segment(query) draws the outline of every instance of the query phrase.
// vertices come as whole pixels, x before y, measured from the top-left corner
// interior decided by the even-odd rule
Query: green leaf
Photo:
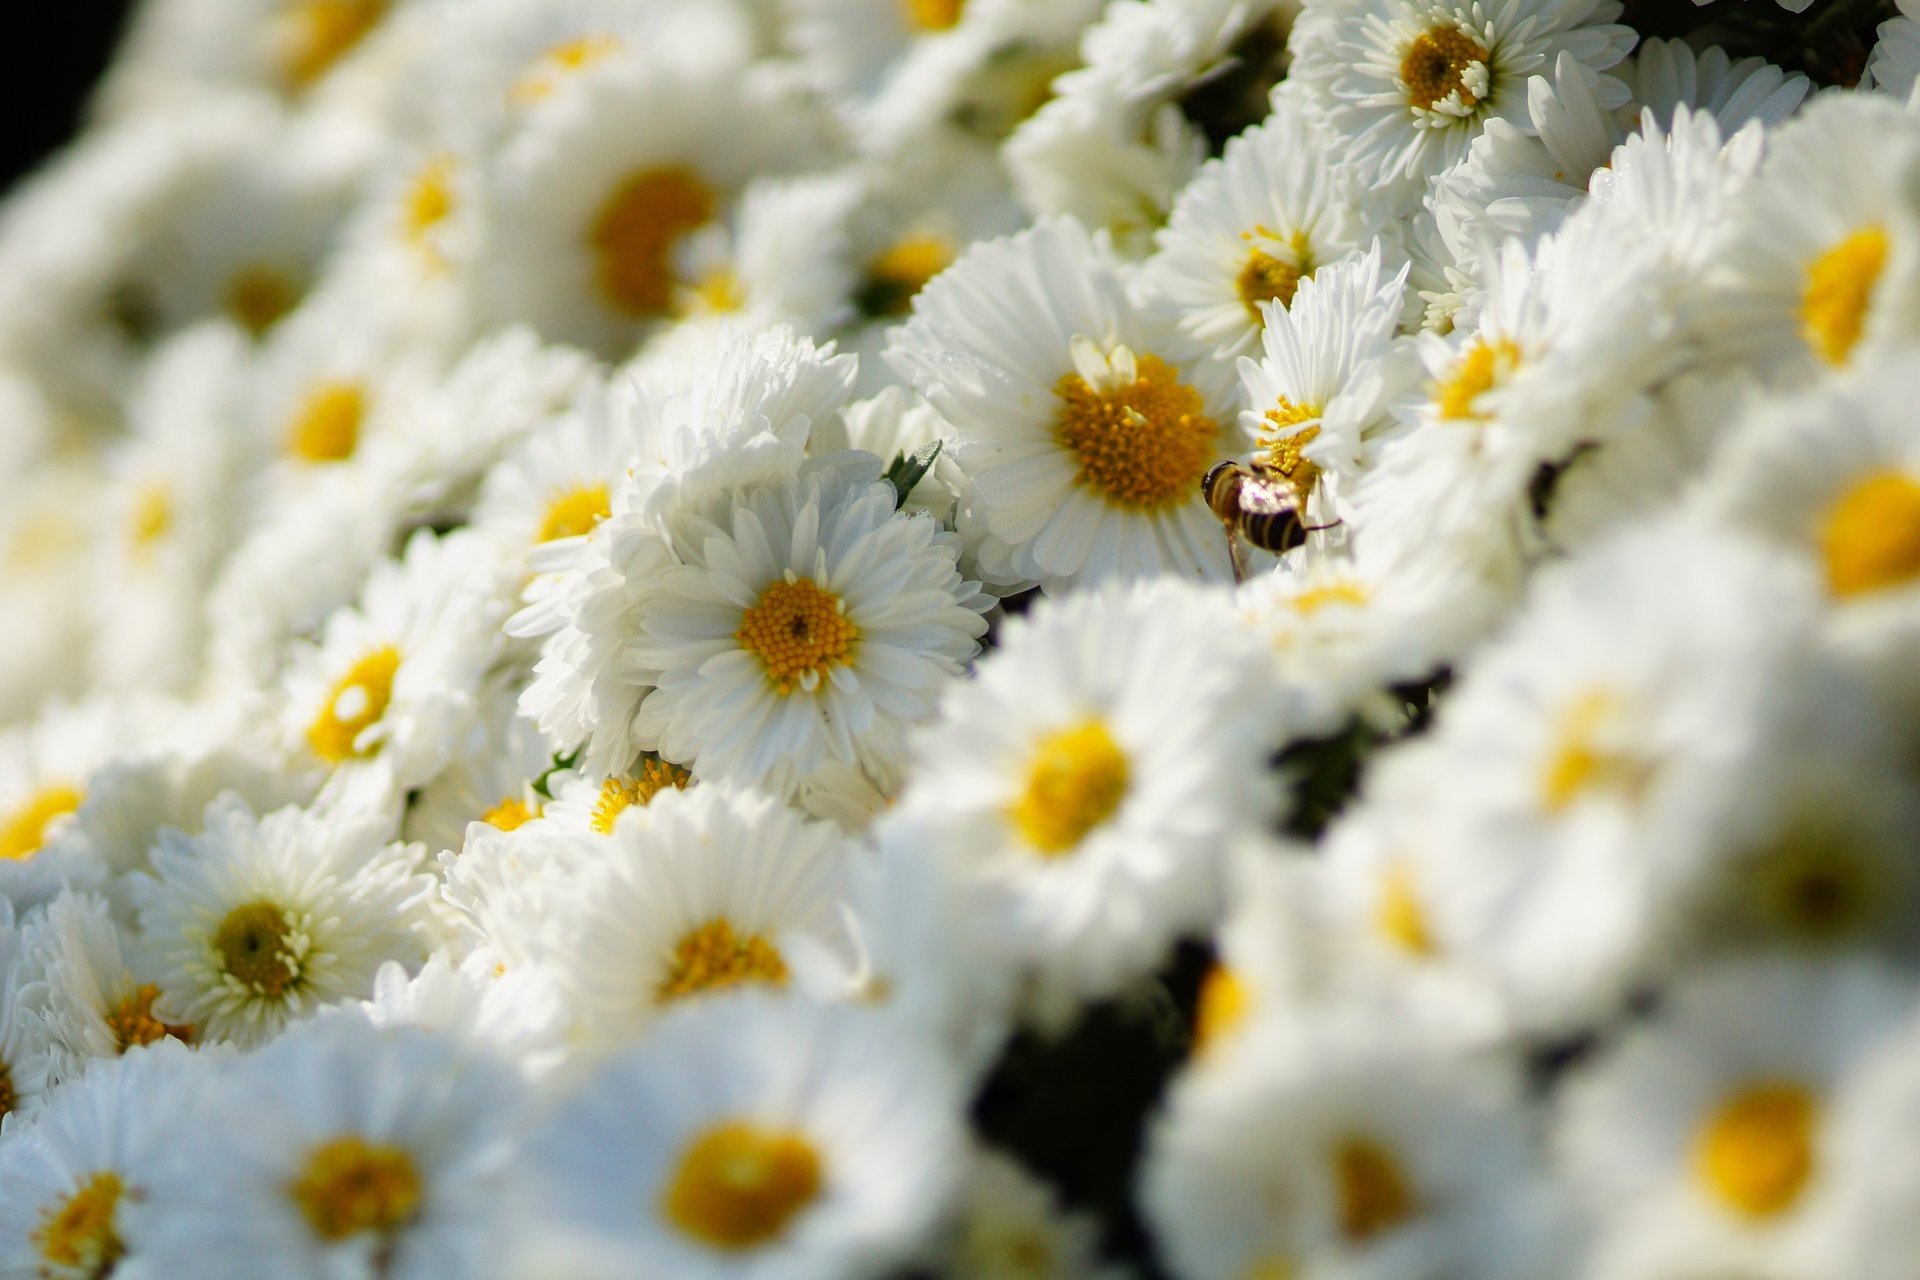
[[[555,773],[573,768],[580,758],[583,748],[577,748],[570,753],[555,753],[549,766],[532,784],[533,790],[544,799],[553,799],[549,788],[549,781]]]
[[[944,441],[937,439],[910,453],[903,453],[896,457],[884,473],[884,479],[894,487],[896,494],[895,510],[900,509],[914,488],[931,468],[941,451]]]

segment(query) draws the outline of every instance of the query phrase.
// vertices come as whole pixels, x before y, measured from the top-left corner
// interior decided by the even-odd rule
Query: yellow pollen
[[[745,307],[747,299],[745,291],[737,274],[730,268],[720,267],[705,274],[686,294],[682,311],[687,314],[708,314],[737,312]]]
[[[393,682],[401,661],[399,650],[387,645],[365,654],[337,681],[306,733],[313,752],[329,764],[340,764],[347,760],[372,755],[378,746],[363,748],[355,745],[363,732],[381,719],[391,699]]]
[[[65,784],[50,784],[34,793],[0,823],[0,861],[26,861],[39,852],[59,821],[78,810],[84,801],[84,792]]]
[[[798,1133],[765,1129],[734,1120],[710,1127],[690,1142],[682,1154],[662,1200],[665,1214],[679,1229],[708,1246],[726,1251],[742,1251],[770,1242],[783,1234],[791,1220],[821,1194],[823,1179],[822,1161],[809,1139]]]
[[[141,486],[131,507],[130,532],[135,549],[144,552],[149,550],[169,532],[173,525],[174,507],[167,489],[157,482]]]
[[[297,458],[309,463],[326,463],[342,461],[354,455],[367,405],[363,389],[356,382],[324,381],[311,388],[295,415],[289,434],[289,451]]]
[[[1236,289],[1246,311],[1255,324],[1262,323],[1261,303],[1276,301],[1284,308],[1290,307],[1301,280],[1311,275],[1313,269],[1308,254],[1308,241],[1305,232],[1295,232],[1289,239],[1283,256],[1277,257],[1258,247],[1252,249],[1236,280]],[[1263,227],[1254,234],[1269,235]]]
[[[530,807],[522,798],[508,795],[482,814],[480,821],[503,832],[511,832],[540,816],[540,807]]]
[[[559,44],[540,55],[514,82],[509,90],[509,101],[516,105],[525,106],[545,99],[558,89],[567,77],[620,51],[623,43],[615,36],[603,33],[590,33]]]
[[[658,985],[655,995],[663,1003],[706,992],[750,984],[784,987],[789,973],[778,948],[764,936],[754,933],[741,940],[728,920],[718,917],[688,932],[675,946],[669,975]]]
[[[292,923],[282,908],[262,900],[235,907],[226,915],[212,937],[212,948],[218,955],[221,971],[254,994],[277,999],[300,978],[298,959],[291,951]]]
[[[1382,876],[1374,918],[1375,926],[1384,937],[1406,952],[1423,958],[1433,955],[1436,949],[1424,912],[1418,899],[1410,870],[1402,864],[1394,864]]]
[[[1080,461],[1076,483],[1092,488],[1116,506],[1145,511],[1162,510],[1194,500],[1200,480],[1215,456],[1218,431],[1198,392],[1180,381],[1173,367],[1149,353],[1136,358],[1136,377],[1130,384],[1098,392],[1077,373],[1065,374],[1053,388],[1060,402],[1056,417],[1055,436]]]
[[[768,585],[754,605],[746,610],[734,638],[762,662],[770,685],[782,696],[791,695],[796,688],[812,693],[834,665],[851,665],[851,654],[861,635],[858,626],[846,616],[844,600],[807,579],[790,577]]]
[[[1252,993],[1234,971],[1222,963],[1216,962],[1205,976],[1198,995],[1193,1036],[1193,1047],[1196,1054],[1207,1052],[1244,1022],[1252,1006]]]
[[[1814,1130],[1819,1106],[1805,1087],[1790,1081],[1768,1081],[1750,1085],[1717,1107],[1699,1132],[1694,1149],[1695,1170],[1708,1190],[1726,1207],[1749,1219],[1771,1219],[1793,1207],[1814,1171]]]
[[[677,164],[638,171],[624,180],[601,207],[589,231],[589,245],[596,259],[596,280],[606,302],[618,311],[638,319],[660,318],[668,313],[674,300],[672,252],[686,235],[713,219],[717,195],[693,169]]]
[[[1389,1150],[1365,1138],[1345,1140],[1332,1155],[1339,1202],[1340,1231],[1349,1243],[1362,1243],[1397,1227],[1415,1215],[1415,1204],[1404,1171]]]
[[[1013,807],[1011,816],[1016,829],[1031,848],[1047,858],[1072,852],[1088,834],[1114,816],[1128,792],[1130,760],[1100,721],[1090,720],[1042,738],[1029,766],[1026,786]]]
[[[1845,598],[1908,584],[1920,576],[1920,479],[1900,472],[1882,471],[1862,478],[1845,491],[1829,510],[1820,536],[1829,590],[1836,596]]]
[[[586,535],[611,513],[608,487],[603,484],[584,486],[556,495],[546,510],[536,540],[542,543],[562,538]]]
[[[41,1257],[55,1266],[76,1269],[91,1277],[105,1277],[125,1250],[116,1228],[117,1207],[125,1188],[119,1176],[110,1170],[97,1172],[81,1184],[59,1207],[48,1213],[32,1238]]]
[[[1603,692],[1590,692],[1574,699],[1563,714],[1554,752],[1542,779],[1542,804],[1549,813],[1561,813],[1588,792],[1609,788],[1635,798],[1651,780],[1652,768],[1648,762],[1602,741],[1603,732],[1619,710],[1614,699]]]
[[[877,255],[868,265],[863,300],[867,310],[876,315],[904,315],[910,308],[911,301],[928,282],[952,263],[955,249],[946,238],[931,234],[917,234],[904,237]]]
[[[289,1189],[315,1235],[334,1243],[366,1232],[390,1233],[405,1225],[417,1213],[423,1194],[422,1181],[410,1155],[399,1147],[365,1140],[355,1135],[344,1135],[321,1143],[310,1152],[302,1170]]]
[[[1290,602],[1295,612],[1303,616],[1308,616],[1334,604],[1363,608],[1370,602],[1370,593],[1361,582],[1341,579],[1308,588],[1293,596]]]
[[[602,834],[612,834],[616,820],[621,813],[632,807],[646,807],[657,794],[669,788],[683,790],[693,783],[688,770],[664,761],[648,759],[642,761],[638,774],[632,778],[609,778],[603,782],[590,819],[592,829]]]
[[[1409,44],[1401,62],[1400,77],[1406,88],[1409,104],[1417,108],[1431,110],[1444,101],[1454,97],[1462,107],[1471,108],[1479,104],[1480,96],[1466,84],[1466,75],[1475,65],[1488,66],[1490,58],[1489,50],[1459,28],[1441,26],[1421,32]]]
[[[1507,338],[1476,338],[1460,357],[1450,375],[1433,389],[1433,398],[1440,419],[1451,421],[1485,422],[1490,416],[1476,405],[1480,397],[1506,382],[1521,364],[1522,354],[1517,344]]]
[[[295,0],[282,9],[277,20],[281,73],[294,89],[304,89],[323,77],[379,23],[387,9],[387,0]]]
[[[944,31],[955,27],[961,19],[965,0],[902,0],[905,14],[910,25],[921,31]]]
[[[1844,365],[1862,335],[1874,292],[1890,252],[1886,230],[1876,225],[1857,231],[1817,257],[1807,268],[1807,280],[1800,307],[1801,331],[1810,345],[1829,365]]]
[[[262,264],[241,267],[228,280],[222,294],[223,307],[227,315],[255,339],[262,337],[298,303],[302,292],[298,282],[284,271]]]
[[[1265,465],[1288,480],[1303,502],[1309,496],[1320,475],[1320,469],[1316,463],[1304,456],[1304,450],[1318,438],[1320,431],[1318,424],[1299,427],[1301,422],[1311,422],[1321,415],[1317,406],[1296,406],[1283,399],[1278,406],[1264,414],[1264,421],[1272,425],[1275,430],[1262,433],[1259,439],[1261,458]]]
[[[454,162],[450,156],[440,155],[430,160],[413,179],[402,202],[401,228],[406,243],[423,254],[434,267],[444,266],[444,258],[431,238],[452,212],[454,205]]]
[[[115,1042],[121,1052],[130,1048],[150,1044],[169,1037],[185,1042],[191,1042],[192,1030],[190,1025],[165,1023],[153,1015],[152,1006],[159,993],[155,984],[141,984],[106,1014],[105,1021],[115,1038]]]

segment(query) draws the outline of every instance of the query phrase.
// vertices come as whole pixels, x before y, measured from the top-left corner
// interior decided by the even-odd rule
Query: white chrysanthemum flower
[[[641,745],[687,765],[697,777],[738,780],[789,792],[829,761],[878,769],[898,748],[905,728],[930,716],[942,684],[977,653],[987,598],[958,576],[958,541],[927,517],[896,514],[897,493],[880,479],[882,463],[871,455],[844,454],[807,463],[797,477],[695,502],[669,518],[670,557],[637,607],[638,630],[628,638],[619,676],[640,688],[631,733]],[[590,759],[609,759],[595,741]]]
[[[839,907],[853,851],[836,828],[809,821],[769,797],[704,785],[683,793],[670,789],[621,815],[608,844],[588,858],[542,922],[554,971],[579,1022],[577,1037],[616,1042],[645,1028],[668,1009],[684,1001],[743,986],[829,991],[850,965]]]
[[[1290,78],[1303,84],[1333,133],[1345,141],[1352,159],[1369,181],[1423,181],[1459,165],[1486,121],[1495,119],[1528,125],[1525,79],[1550,66],[1564,50],[1594,72],[1604,72],[1621,62],[1636,40],[1632,30],[1614,22],[1622,7],[1612,0],[1359,0],[1351,3],[1310,7],[1296,27]],[[1600,77],[1593,86],[1602,106],[1613,108],[1626,103],[1627,87],[1611,77]]]
[[[134,873],[130,888],[139,916],[138,961],[162,988],[154,1011],[169,1023],[191,1025],[198,1040],[254,1045],[328,1004],[367,996],[379,965],[392,958],[416,966],[424,957],[420,912],[433,881],[419,872],[419,848],[385,844],[392,826],[387,817],[283,809],[258,819],[231,797],[211,806],[200,836],[163,831],[153,857],[154,873]]]
[[[382,563],[368,580],[359,607],[342,610],[329,618],[322,642],[299,650],[287,675],[288,736],[338,779],[352,780],[363,773],[396,795],[431,780],[475,721],[480,682],[500,644],[506,604],[493,586],[498,563],[476,534],[457,533],[440,538],[421,530],[409,542],[402,560]]]
[[[623,356],[652,327],[672,316],[678,288],[694,284],[681,257],[692,235],[724,215],[750,177],[800,168],[817,145],[807,108],[769,78],[731,64],[679,64],[656,51],[617,62],[583,79],[576,91],[544,103],[498,150],[485,177],[487,247],[482,259],[482,311],[496,320],[528,321],[547,339],[573,342],[610,357]]]
[[[1812,84],[1802,72],[1788,72],[1758,57],[1733,59],[1717,44],[1698,50],[1679,39],[1654,39],[1643,40],[1619,72],[1633,90],[1633,104],[1643,111],[1650,111],[1661,128],[1671,130],[1680,107],[1711,115],[1725,133],[1732,134],[1749,121],[1757,120],[1771,129],[1786,120],[1812,90]]]
[[[1801,381],[1844,366],[1877,346],[1912,340],[1920,325],[1913,299],[1920,294],[1920,202],[1909,189],[1906,176],[1920,161],[1920,118],[1873,94],[1825,94],[1769,136],[1766,158],[1737,206],[1738,229],[1726,240],[1714,265],[1714,292],[1701,300],[1697,331],[1715,351],[1763,370],[1772,381]]]
[[[1264,303],[1290,308],[1300,285],[1323,268],[1378,246],[1391,225],[1386,210],[1375,208],[1347,170],[1327,164],[1331,143],[1293,99],[1284,99],[1264,122],[1230,140],[1221,158],[1207,163],[1177,197],[1168,224],[1156,234],[1157,252],[1144,263],[1134,283],[1144,301],[1171,309],[1197,344],[1222,359],[1240,355],[1257,341],[1264,323]]]
[[[0,612],[17,623],[0,629],[0,721],[11,723],[34,714],[46,699],[85,690],[91,637],[91,605],[85,593],[72,589],[85,576],[98,531],[88,514],[102,508],[111,490],[92,467],[55,459],[36,449],[28,449],[0,487]],[[0,391],[0,436],[33,433],[37,413],[15,396],[13,387]]]
[[[1556,1146],[1594,1238],[1586,1274],[1605,1280],[1692,1274],[1832,1274],[1845,1225],[1840,1187],[1873,1175],[1838,1164],[1832,1129],[1862,1064],[1906,1022],[1915,998],[1910,979],[1868,966],[1799,966],[1778,961],[1702,972],[1676,987],[1650,1023],[1631,1029],[1612,1051],[1571,1080],[1562,1095]]]
[[[1555,1202],[1526,1132],[1517,1081],[1493,1063],[1461,1053],[1452,1041],[1415,1023],[1377,1019],[1362,1005],[1275,1018],[1231,1046],[1227,1059],[1181,1076],[1153,1132],[1141,1181],[1141,1197],[1156,1237],[1180,1280],[1224,1280],[1269,1275],[1439,1276],[1526,1277],[1555,1271]]]
[[[615,411],[612,394],[603,384],[586,386],[566,411],[532,429],[486,476],[472,514],[472,527],[510,556],[523,560],[534,547],[561,539],[584,537],[611,513],[611,495],[633,462],[635,442]]]
[[[14,1115],[0,1138],[0,1274],[51,1280],[96,1280],[104,1276],[156,1277],[167,1273],[153,1269],[142,1242],[130,1228],[131,1209],[159,1186],[167,1154],[201,1116],[203,1103],[222,1078],[219,1069],[176,1045],[158,1045],[93,1065],[84,1077],[65,1085],[30,1119]]]
[[[959,1091],[936,1054],[898,1034],[898,1025],[864,1010],[733,995],[664,1020],[646,1043],[611,1062],[570,1099],[553,1109],[530,1140],[520,1163],[526,1184],[515,1196],[530,1218],[512,1273],[532,1280],[612,1280],[637,1274],[669,1274],[691,1280],[770,1276],[815,1280],[877,1276],[915,1254],[949,1205],[963,1152]]]
[[[1878,37],[1862,79],[1862,84],[1911,102],[1916,84],[1920,82],[1920,6],[1913,0],[1898,0],[1899,14],[1886,20],[1878,29]]]
[[[362,1006],[374,1025],[419,1027],[448,1037],[471,1051],[490,1054],[513,1064],[530,1080],[550,1079],[571,1057],[567,1040],[567,1011],[550,970],[537,965],[504,966],[494,955],[476,954],[456,966],[442,950],[411,976],[398,963],[388,962],[376,974],[371,997]]]
[[[1057,593],[1072,584],[1175,573],[1224,579],[1230,571],[1225,542],[1200,493],[1200,479],[1215,460],[1240,451],[1225,365],[1176,363],[1184,340],[1128,301],[1122,267],[1074,222],[1051,219],[1015,236],[976,246],[919,294],[911,321],[897,333],[886,358],[922,391],[953,427],[950,448],[970,481],[960,521],[988,580],[1006,588],[1037,584]]]
[[[45,927],[44,916],[35,914],[30,923],[18,923],[12,904],[5,897],[0,897],[0,1123],[13,1114],[24,1116],[36,1109],[52,1085],[51,1057],[45,1021],[39,1015],[44,989],[38,969],[41,936]]]
[[[1816,600],[1811,575],[1745,539],[1676,519],[1651,522],[1537,577],[1527,608],[1505,635],[1479,653],[1439,714],[1431,748],[1442,756],[1429,828],[1435,843],[1430,907],[1472,962],[1498,978],[1528,1023],[1566,1028],[1612,1009],[1637,981],[1658,972],[1690,896],[1716,866],[1715,854],[1745,844],[1766,820],[1748,797],[1777,784],[1792,755],[1781,750],[1801,699],[1811,696],[1807,673]]]
[[[1165,582],[1073,596],[1009,626],[975,680],[950,691],[940,720],[916,738],[909,786],[882,829],[882,840],[909,856],[937,856],[968,901],[985,951],[1030,974],[1040,1017],[1060,1017],[1080,999],[1106,996],[1154,968],[1177,937],[1208,925],[1219,911],[1224,846],[1238,835],[1259,830],[1273,817],[1282,793],[1267,756],[1288,730],[1256,645],[1235,623],[1226,596],[1185,584]]]
[[[1878,1046],[1852,1073],[1828,1127],[1828,1145],[1840,1188],[1835,1198],[1842,1204],[1845,1262],[1839,1273],[1865,1280],[1898,1280],[1920,1246],[1920,1221],[1914,1214],[1920,1202],[1920,1172],[1904,1139],[1920,1116],[1920,1021],[1909,1011],[1897,1034]]]
[[[406,1027],[378,1027],[356,1010],[332,1012],[233,1064],[189,1132],[180,1134],[128,1226],[157,1273],[236,1280],[268,1274],[293,1280],[376,1275],[393,1280],[482,1280],[495,1275],[508,1224],[501,1212],[524,1094],[513,1073],[441,1036]]]
[[[848,405],[839,417],[816,425],[809,439],[809,452],[817,456],[853,448],[889,461],[918,452],[938,440],[943,442],[938,456],[902,501],[902,510],[927,513],[944,524],[950,520],[966,476],[948,454],[943,437],[944,425],[936,411],[908,388],[892,383],[870,398]]]
[[[981,1148],[970,1159],[960,1203],[960,1224],[956,1238],[946,1253],[943,1273],[957,1280],[1124,1280],[1133,1273],[1120,1266],[1103,1266],[1098,1255],[1098,1228],[1087,1216],[1068,1212],[1053,1189],[1008,1156]]]
[[[152,1011],[160,988],[133,971],[105,899],[91,895],[64,894],[49,906],[45,926],[38,934],[39,966],[45,986],[38,1015],[46,1026],[51,1069],[54,1082],[73,1081],[93,1061],[114,1057],[167,1037],[190,1042],[193,1028],[165,1022]]]
[[[142,730],[152,727],[138,710],[105,703],[49,706],[38,718],[0,731],[0,893],[20,912],[52,900],[63,887],[96,888],[105,869],[89,848],[60,839],[84,804],[95,776]]]
[[[542,816],[548,800],[535,786],[543,782],[549,794],[558,780],[550,747],[536,725],[518,712],[517,699],[522,677],[507,667],[504,674],[490,678],[478,695],[479,714],[473,727],[456,746],[449,763],[436,778],[413,793],[402,826],[403,839],[423,842],[432,854],[462,851],[474,823],[509,832]]]

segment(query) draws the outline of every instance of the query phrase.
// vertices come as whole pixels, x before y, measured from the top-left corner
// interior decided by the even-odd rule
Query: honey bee
[[[1244,580],[1247,567],[1243,542],[1278,555],[1304,544],[1308,533],[1333,526],[1306,524],[1305,511],[1314,477],[1287,473],[1258,461],[1247,467],[1225,460],[1209,468],[1201,482],[1203,499],[1225,528],[1236,583]]]

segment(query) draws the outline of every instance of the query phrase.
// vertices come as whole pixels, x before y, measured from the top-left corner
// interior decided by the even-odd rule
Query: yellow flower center
[[[1370,595],[1365,585],[1355,580],[1339,579],[1305,589],[1293,596],[1290,602],[1295,612],[1303,616],[1309,616],[1327,607],[1337,605],[1364,607],[1370,602]]]
[[[1205,1053],[1244,1022],[1252,1007],[1252,993],[1234,971],[1222,963],[1216,962],[1205,976],[1198,995],[1193,1036],[1193,1047],[1196,1054]]]
[[[1810,263],[1800,309],[1801,331],[1810,345],[1829,365],[1844,365],[1862,334],[1873,294],[1890,252],[1886,230],[1876,225],[1857,231],[1826,251]]]
[[[381,719],[390,703],[393,682],[402,658],[397,648],[385,645],[364,655],[338,680],[307,732],[308,741],[315,754],[332,765],[372,754],[376,747],[362,748],[356,745],[362,733]]]
[[[1462,108],[1472,108],[1480,102],[1479,91],[1485,88],[1484,76],[1475,78],[1479,89],[1468,85],[1468,73],[1477,66],[1486,68],[1490,57],[1489,50],[1458,27],[1441,26],[1421,32],[1409,44],[1403,56],[1400,72],[1409,103],[1416,108],[1430,110],[1450,99],[1456,100]]]
[[[224,918],[212,937],[212,948],[217,954],[221,971],[254,994],[277,999],[300,979],[299,961],[292,948],[293,924],[282,908],[262,900],[233,908]]]
[[[263,263],[241,267],[228,279],[222,294],[223,309],[229,317],[255,339],[262,337],[299,302],[302,290],[299,283],[286,272]]]
[[[1277,300],[1283,308],[1290,307],[1301,280],[1311,275],[1312,265],[1308,255],[1308,240],[1305,233],[1297,231],[1290,237],[1278,257],[1259,247],[1252,248],[1236,280],[1236,289],[1246,311],[1255,324],[1263,323],[1260,304]],[[1263,227],[1251,235],[1272,236]]]
[[[48,1213],[32,1238],[42,1259],[56,1266],[76,1269],[91,1277],[105,1277],[125,1250],[116,1230],[117,1207],[125,1188],[116,1172],[99,1171],[86,1180],[57,1208]]]
[[[387,0],[294,0],[282,9],[276,21],[280,67],[283,77],[295,89],[306,88],[324,76],[378,24],[387,10]]]
[[[1151,353],[1135,358],[1133,380],[1097,391],[1078,373],[1068,373],[1053,388],[1059,400],[1055,436],[1080,461],[1076,483],[1095,489],[1113,504],[1136,510],[1160,510],[1193,500],[1202,477],[1215,455],[1218,429],[1197,391],[1180,381],[1174,369]]]
[[[84,793],[71,785],[57,783],[46,785],[30,796],[0,823],[0,860],[23,861],[31,858],[40,851],[58,821],[77,811],[84,801]]]
[[[159,993],[155,984],[142,984],[106,1013],[105,1021],[120,1051],[156,1042],[169,1037],[190,1043],[193,1029],[189,1025],[164,1023],[152,1014],[152,1006]]]
[[[1542,804],[1549,813],[1561,813],[1591,791],[1613,790],[1635,799],[1651,780],[1653,769],[1649,762],[1606,741],[1609,728],[1616,722],[1619,709],[1616,699],[1598,690],[1573,699],[1561,718],[1556,745],[1542,780]]]
[[[615,36],[603,33],[589,33],[559,44],[543,53],[517,77],[509,90],[509,101],[516,105],[525,106],[545,99],[558,89],[569,76],[620,51],[623,43]]]
[[[308,463],[328,463],[346,460],[354,454],[367,407],[366,396],[359,384],[341,381],[324,381],[312,387],[295,413],[289,433],[288,451],[297,458]]]
[[[716,918],[688,932],[675,946],[669,975],[657,986],[656,997],[663,1003],[714,990],[750,984],[784,987],[789,973],[778,948],[762,934],[752,934],[741,940],[728,919]]]
[[[609,778],[603,782],[590,819],[592,829],[602,834],[612,834],[616,820],[621,813],[635,806],[646,807],[657,794],[669,788],[685,790],[693,782],[688,771],[668,762],[649,759],[642,761],[638,774],[632,778]]]
[[[1050,734],[1041,741],[1029,765],[1026,786],[1011,810],[1014,825],[1027,844],[1043,856],[1059,856],[1074,850],[1089,833],[1113,817],[1127,794],[1130,770],[1128,757],[1099,720],[1093,720]]]
[[[907,314],[913,299],[928,282],[952,263],[955,248],[943,237],[931,234],[915,234],[904,237],[880,253],[868,265],[860,300],[863,311],[876,316]]]
[[[1907,584],[1920,576],[1920,480],[1901,472],[1885,471],[1866,476],[1845,491],[1830,509],[1820,538],[1829,588],[1836,597],[1849,597]]]
[[[14,1110],[19,1100],[9,1067],[4,1060],[0,1060],[0,1120]]]
[[[367,1141],[355,1135],[344,1135],[321,1143],[310,1152],[303,1168],[289,1190],[314,1233],[327,1242],[338,1242],[366,1232],[389,1233],[405,1225],[418,1212],[423,1192],[422,1181],[410,1155],[398,1146]]]
[[[1362,1243],[1393,1229],[1414,1216],[1415,1205],[1407,1177],[1391,1151],[1365,1138],[1352,1138],[1340,1144],[1333,1154],[1334,1175],[1338,1196],[1341,1234],[1351,1243]]]
[[[940,31],[952,29],[961,19],[965,0],[901,0],[909,24],[920,31]]]
[[[1409,869],[1403,864],[1396,863],[1383,872],[1373,922],[1382,936],[1406,952],[1422,958],[1433,955],[1436,948]]]
[[[1302,501],[1310,494],[1320,475],[1319,466],[1304,455],[1304,450],[1318,438],[1321,430],[1317,424],[1290,430],[1302,422],[1309,422],[1321,416],[1317,406],[1296,406],[1283,399],[1278,406],[1264,414],[1264,421],[1272,425],[1273,431],[1263,431],[1259,439],[1261,458],[1265,465],[1288,480]]]
[[[1522,359],[1522,352],[1516,343],[1507,338],[1476,338],[1460,357],[1450,375],[1433,388],[1433,398],[1439,418],[1449,421],[1484,422],[1491,416],[1478,406],[1479,398],[1506,382],[1518,368]]]
[[[680,312],[689,315],[731,313],[743,309],[748,301],[745,290],[737,273],[729,267],[720,266],[705,273],[692,288],[682,293]]]
[[[822,1160],[809,1140],[799,1133],[765,1129],[738,1121],[721,1123],[700,1133],[684,1150],[662,1200],[666,1216],[683,1232],[710,1247],[734,1252],[750,1249],[780,1237],[792,1219],[821,1194],[823,1179]]]
[[[439,155],[429,160],[415,176],[407,189],[401,205],[401,232],[406,243],[426,258],[429,264],[437,268],[445,265],[445,260],[433,239],[435,232],[452,213],[454,206],[454,162],[451,156]]]
[[[666,316],[674,299],[672,254],[683,237],[713,219],[717,202],[716,193],[689,166],[671,165],[639,171],[626,178],[603,204],[590,227],[589,244],[596,261],[596,280],[606,302],[620,312],[640,320]]]
[[[542,543],[562,538],[586,535],[610,514],[610,496],[606,484],[582,486],[555,496],[547,508],[536,538]]]
[[[806,578],[794,578],[789,570],[789,578],[772,583],[743,615],[735,639],[762,662],[770,685],[782,696],[790,695],[797,687],[811,694],[834,665],[850,665],[852,652],[861,635],[858,626],[846,616],[844,600]]]
[[[518,796],[506,796],[482,814],[480,821],[503,832],[514,831],[541,815],[539,808],[530,806]]]
[[[1708,1190],[1727,1208],[1750,1219],[1770,1219],[1790,1209],[1803,1191],[1814,1170],[1814,1128],[1819,1114],[1816,1100],[1806,1088],[1791,1081],[1769,1081],[1751,1085],[1724,1102],[1711,1114],[1695,1139],[1695,1170]]]
[[[1870,855],[1856,848],[1841,832],[1823,830],[1816,824],[1794,830],[1740,872],[1741,880],[1767,925],[1792,939],[1815,943],[1830,943],[1850,936],[1881,914],[1891,899]]]
[[[165,486],[156,482],[144,485],[138,490],[131,505],[129,524],[130,537],[136,551],[146,553],[172,529],[174,517],[174,507],[169,493]]]

